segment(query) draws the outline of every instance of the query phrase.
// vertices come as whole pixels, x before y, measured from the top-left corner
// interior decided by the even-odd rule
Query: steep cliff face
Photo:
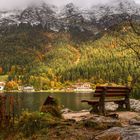
[[[57,7],[53,5],[47,4],[43,2],[36,4],[31,5],[26,8],[21,10],[1,11],[0,12],[0,26],[1,28],[14,25],[18,26],[21,24],[27,24],[33,26],[41,25],[45,29],[53,31],[58,32],[62,30],[68,31],[74,28],[82,32],[87,31],[91,31],[95,33],[96,33],[100,30],[96,27],[101,27],[105,28],[111,26],[115,24],[120,23],[120,21],[126,20],[128,16],[136,16],[140,19],[140,6],[136,4],[133,0],[111,0],[109,3],[96,5],[93,6],[89,9],[83,9],[74,5],[73,3],[70,3],[60,9]]]

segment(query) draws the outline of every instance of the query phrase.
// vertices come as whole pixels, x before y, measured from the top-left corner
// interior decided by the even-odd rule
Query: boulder
[[[140,121],[136,120],[137,119],[133,119],[129,121],[129,124],[132,125],[136,125],[140,126]]]
[[[131,107],[132,110],[138,112],[140,112],[140,100],[131,99],[130,101]]]
[[[67,108],[65,108],[61,110],[62,115],[63,114],[66,114],[71,112],[72,114],[73,111]]]
[[[96,117],[92,116],[94,117],[91,117],[89,120],[88,118],[84,120],[83,121],[84,126],[86,127],[90,127],[96,129],[98,129],[101,130],[99,129],[103,130],[108,129],[114,127],[121,127],[122,126],[120,121],[116,119],[113,119],[109,117],[100,116]]]
[[[140,140],[140,127],[138,126],[128,126],[123,128],[121,127],[115,127],[105,131],[94,139],[99,140]]]
[[[109,132],[111,133],[106,133],[96,137],[95,140],[122,140],[121,134],[117,132]]]
[[[140,100],[130,99],[130,103],[131,109],[132,110],[136,112],[140,112]],[[111,103],[106,103],[106,107],[105,105],[106,109],[106,110],[113,111],[115,111],[118,107],[118,105],[113,102],[109,102]]]

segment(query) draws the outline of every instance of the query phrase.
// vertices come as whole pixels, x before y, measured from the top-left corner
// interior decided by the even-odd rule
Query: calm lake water
[[[93,98],[93,94],[91,93],[14,93],[11,95],[15,97],[16,104],[15,102],[15,111],[21,112],[23,110],[35,111],[39,111],[40,107],[41,107],[45,100],[48,96],[51,96],[57,99],[61,105],[63,105],[64,108],[68,108],[74,111],[85,110],[83,109],[88,109],[91,107],[85,103],[81,103],[81,100],[84,99],[91,99]],[[10,95],[12,94],[7,94]]]
[[[21,110],[35,111],[39,111],[46,98],[49,96],[51,96],[57,99],[61,105],[65,108],[68,108],[74,111],[78,111],[91,108],[90,107],[90,106],[85,103],[81,103],[81,100],[84,99],[89,99],[89,100],[93,99],[93,94],[91,93],[15,93],[11,94],[6,94],[15,97],[16,104],[15,102],[15,111],[16,113],[20,113],[23,111]],[[135,89],[131,95],[131,97],[136,99],[140,99],[140,89],[137,89],[136,91]]]

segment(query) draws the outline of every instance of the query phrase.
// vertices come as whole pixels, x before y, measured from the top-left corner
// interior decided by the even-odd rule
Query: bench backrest
[[[121,96],[125,96],[129,94],[131,92],[132,88],[128,87],[125,87],[121,86],[123,87],[118,87],[104,86],[97,86],[94,94],[94,97],[99,97],[103,94],[106,94],[104,95],[108,97],[112,97],[117,96],[115,97]]]

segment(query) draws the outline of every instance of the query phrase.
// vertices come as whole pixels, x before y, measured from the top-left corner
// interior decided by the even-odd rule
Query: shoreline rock
[[[105,131],[101,134],[100,135],[95,137],[95,140],[136,140],[140,140],[140,127],[138,126],[136,126],[132,125],[134,126],[129,126],[125,127],[121,128],[123,127],[115,127]],[[112,139],[111,138],[112,136]]]
[[[94,125],[96,122],[99,126],[100,123],[107,123],[105,124],[110,125],[109,123],[114,121],[116,122],[120,122],[122,126],[123,127],[127,126],[134,125],[140,126],[140,101],[138,100],[131,99],[131,106],[132,110],[135,110],[133,111],[118,111],[120,112],[116,111],[114,113],[114,109],[115,111],[117,107],[118,106],[113,103],[107,103],[106,105],[106,109],[108,110],[110,110],[119,117],[117,118],[115,118],[111,115],[108,115],[108,117],[101,116],[96,114],[90,114],[90,111],[88,110],[76,111],[78,112],[73,111],[69,109],[66,109],[62,110],[62,115],[64,119],[69,120],[73,120],[77,122],[84,121],[94,120]],[[115,126],[114,124],[113,127]],[[111,112],[109,113],[110,114]]]
[[[135,112],[140,112],[140,100],[132,99],[130,99],[130,103],[131,109],[132,110]],[[108,103],[106,103],[106,110],[113,111],[115,111],[117,108],[118,107],[117,104],[116,104],[112,102]]]

